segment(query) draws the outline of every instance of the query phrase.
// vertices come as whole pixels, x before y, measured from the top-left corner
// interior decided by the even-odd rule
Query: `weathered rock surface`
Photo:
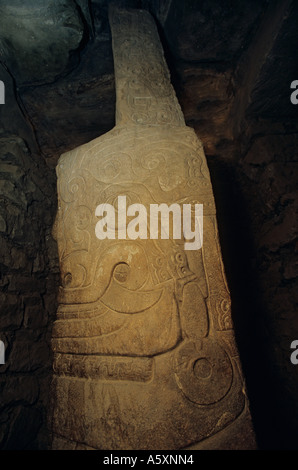
[[[199,4],[190,0],[185,1],[173,0],[169,8],[164,26],[164,32],[174,54],[181,60],[188,62],[227,62],[234,61],[240,53],[244,43],[256,26],[263,12],[266,1],[254,1],[246,2],[233,0],[228,3],[224,3],[218,0]]]
[[[31,155],[24,141],[15,135],[2,135],[0,139],[0,193],[1,197],[0,220],[0,268],[1,272],[0,293],[1,313],[0,317],[1,339],[5,345],[5,364],[0,366],[1,413],[0,440],[2,449],[44,448],[48,445],[47,418],[47,395],[45,391],[49,384],[51,368],[51,358],[48,333],[55,309],[55,283],[51,283],[55,278],[54,260],[52,248],[53,261],[49,264],[49,256],[51,244],[49,237],[52,221],[52,216],[54,205],[49,196],[53,190],[53,180],[49,170],[42,161],[38,162]],[[52,274],[48,271],[52,264]]]
[[[83,19],[75,1],[71,0],[58,0],[54,2],[50,0],[40,0],[25,2],[18,0],[13,0],[6,3],[1,1],[0,10],[0,44],[1,58],[15,78],[17,85],[48,83],[52,82],[60,76],[66,73],[73,66],[75,58],[73,55],[80,46],[85,34]],[[80,3],[88,4],[88,1]]]

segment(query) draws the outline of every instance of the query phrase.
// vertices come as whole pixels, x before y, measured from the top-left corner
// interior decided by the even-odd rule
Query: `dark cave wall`
[[[57,279],[51,270],[54,261],[49,259],[50,230],[52,222],[52,212],[51,201],[53,194],[53,189],[49,187],[47,170],[40,165],[33,166],[32,158],[24,141],[15,135],[0,136],[1,163],[0,168],[1,204],[1,224],[0,247],[1,284],[0,289],[1,315],[0,324],[2,332],[1,337],[6,347],[6,364],[0,368],[1,418],[0,435],[1,447],[5,449],[39,447],[44,447],[46,442],[46,429],[47,394],[51,367],[51,357],[49,345],[51,325],[55,312]]]
[[[0,324],[0,337],[5,345],[5,365],[0,365],[0,449],[45,449],[49,444],[49,435],[47,417],[50,381],[52,365],[50,347],[51,326],[56,310],[56,304],[58,280],[58,269],[56,247],[51,235],[51,229],[56,206],[55,189],[56,183],[54,174],[36,152],[32,130],[17,103],[12,80],[4,69],[1,76],[5,78],[6,105],[1,107],[0,154],[0,302],[1,307]]]
[[[243,199],[247,212],[251,242],[250,275],[249,284],[252,288],[248,292],[248,303],[254,329],[251,334],[257,341],[258,349],[252,352],[255,362],[248,357],[249,366],[258,379],[258,388],[254,382],[255,394],[259,393],[257,405],[259,412],[258,420],[263,414],[263,420],[270,430],[271,446],[286,448],[290,446],[297,448],[296,438],[298,431],[297,418],[298,406],[295,394],[297,387],[297,378],[295,367],[290,361],[292,339],[298,338],[297,304],[297,201],[297,152],[298,134],[273,135],[253,136],[248,150],[242,155],[238,176],[242,190]]]
[[[258,135],[251,136],[244,149],[239,145],[239,160],[236,165],[225,159],[208,159],[215,195],[220,236],[225,266],[232,299],[232,312],[238,346],[247,383],[248,391],[258,444],[261,449],[297,449],[297,402],[296,398],[297,378],[295,366],[290,362],[291,342],[298,337],[297,306],[297,176],[297,134]]]
[[[296,23],[298,18],[297,3],[289,1],[235,2],[209,1],[201,8],[197,2],[147,0],[129,4],[149,9],[157,19],[172,77],[187,123],[196,130],[204,145],[213,184],[224,263],[231,293],[236,336],[247,383],[252,415],[259,447],[277,449],[297,448],[298,408],[295,392],[298,388],[297,370],[290,360],[290,342],[298,337],[297,302],[297,169],[298,107],[290,103],[290,83],[298,77],[298,69],[294,59],[298,44]],[[18,76],[20,67],[4,59],[2,44],[0,77],[6,84],[6,105],[0,107],[0,266],[1,270],[0,291],[0,338],[6,345],[6,364],[0,367],[0,449],[48,448],[50,440],[50,426],[47,420],[49,408],[49,387],[52,369],[50,345],[51,327],[56,311],[59,280],[56,246],[51,234],[56,208],[56,179],[54,168],[60,154],[108,131],[114,124],[114,80],[109,27],[107,21],[107,1],[93,1],[89,11],[87,2],[57,2],[65,5],[68,22],[75,26],[75,31],[65,31],[59,22],[59,33],[65,40],[58,64],[54,61],[50,74],[44,73],[36,83],[36,61],[25,84]],[[42,18],[35,25],[42,27]]]
[[[232,81],[235,88],[229,123],[234,135],[233,144],[226,147],[228,156],[225,162],[224,151],[218,157],[218,165],[213,161],[215,181],[219,181],[221,170],[226,176],[226,183],[214,184],[219,188],[217,202],[222,209],[219,213],[222,229],[222,244],[227,248],[225,257],[234,308],[234,318],[243,365],[245,369],[258,442],[261,448],[278,449],[297,449],[298,417],[296,391],[298,386],[296,369],[290,360],[291,352],[290,343],[298,337],[297,298],[297,236],[298,232],[297,203],[297,176],[298,110],[290,101],[290,84],[298,72],[298,64],[293,58],[293,48],[298,46],[297,29],[292,26],[298,17],[298,5],[293,2],[273,2],[268,8],[252,41],[234,70]],[[225,202],[221,202],[222,195]]]

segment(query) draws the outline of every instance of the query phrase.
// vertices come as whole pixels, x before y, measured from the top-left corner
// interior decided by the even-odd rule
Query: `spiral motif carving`
[[[231,386],[233,378],[233,369],[229,357],[223,348],[211,338],[204,338],[201,342],[201,348],[197,343],[191,342],[184,343],[177,352],[175,363],[175,377],[178,386],[186,397],[191,401],[199,405],[211,405],[223,399],[228,392]]]

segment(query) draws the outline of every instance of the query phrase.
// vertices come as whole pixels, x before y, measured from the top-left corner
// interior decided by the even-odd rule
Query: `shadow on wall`
[[[58,279],[58,269],[56,247],[51,237],[51,229],[56,208],[55,181],[53,174],[41,160],[37,161],[29,151],[23,139],[8,133],[0,135],[0,189],[1,195],[0,218],[0,293],[1,315],[0,320],[2,353],[5,344],[5,363],[1,353],[0,368],[0,449],[44,449],[48,446],[47,412],[52,364],[50,343],[52,322],[56,314]]]
[[[249,180],[240,163],[232,164],[211,158],[209,164],[216,203],[220,238],[225,268],[231,293],[233,318],[237,343],[247,384],[252,416],[258,445],[260,449],[280,450],[297,449],[298,411],[295,395],[298,386],[296,371],[290,360],[291,351],[290,346],[294,334],[298,332],[297,323],[294,319],[295,311],[295,293],[289,285],[283,290],[283,297],[280,297],[280,287],[284,282],[282,278],[277,276],[273,266],[286,262],[282,247],[290,245],[280,237],[280,250],[273,254],[268,247],[263,247],[259,236],[268,220],[259,210],[260,198],[254,182]],[[272,226],[276,214],[271,212]],[[287,331],[289,323],[293,325]],[[280,323],[284,318],[284,326]],[[295,218],[293,210],[292,221]],[[289,264],[293,261],[290,257]]]

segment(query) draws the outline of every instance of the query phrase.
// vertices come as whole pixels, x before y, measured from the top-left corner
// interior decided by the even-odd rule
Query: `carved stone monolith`
[[[225,278],[218,238],[215,207],[208,169],[202,146],[194,131],[186,125],[172,85],[155,24],[150,15],[144,11],[112,8],[110,12],[116,80],[116,125],[114,129],[89,143],[62,155],[57,166],[58,186],[58,210],[55,226],[55,234],[58,244],[62,285],[59,294],[59,307],[53,330],[54,374],[53,449],[123,449],[254,448],[254,440],[245,388],[231,320],[230,297]],[[186,236],[152,237],[148,226],[143,233],[134,218],[132,236],[128,237],[120,202],[139,210],[141,206],[149,213],[152,205],[188,207],[203,204],[203,246],[196,249],[185,249]],[[104,221],[106,225],[99,235],[95,228]],[[132,213],[127,212],[127,221],[132,221]],[[99,214],[97,207],[106,208]],[[116,211],[107,216],[112,207]]]

